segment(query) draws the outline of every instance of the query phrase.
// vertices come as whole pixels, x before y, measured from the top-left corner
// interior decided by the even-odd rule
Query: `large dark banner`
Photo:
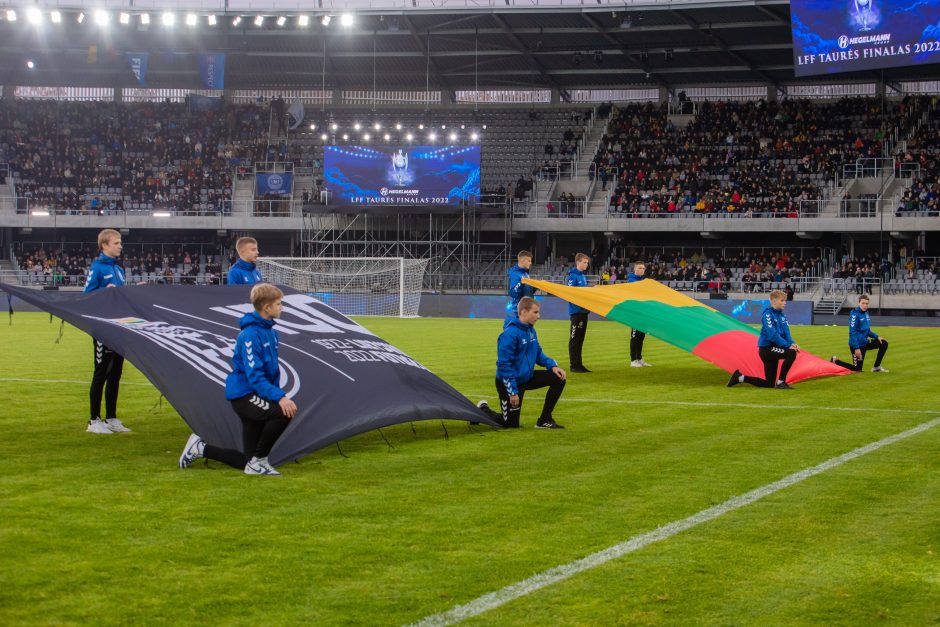
[[[940,0],[792,0],[790,4],[792,25],[794,68],[796,77],[940,62]]]
[[[480,146],[423,146],[399,145],[370,147],[362,146],[325,146],[324,151],[324,181],[332,196],[331,204],[360,207],[456,206],[469,201],[476,201],[480,193]]]
[[[464,420],[494,425],[474,404],[418,362],[337,311],[306,295],[284,287],[284,312],[276,327],[280,335],[281,386],[297,403],[299,410],[269,456],[274,465],[294,459],[340,440],[373,429],[411,421],[441,419]],[[238,320],[252,308],[248,301],[251,286],[137,286],[103,290],[81,295],[51,292],[1,285],[4,290],[55,315],[104,342],[136,366],[171,403],[193,430],[211,444],[241,449],[241,423],[224,396],[224,386],[239,329]]]

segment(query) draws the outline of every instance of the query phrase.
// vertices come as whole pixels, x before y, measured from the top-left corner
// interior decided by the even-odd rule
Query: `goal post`
[[[346,315],[416,317],[419,309],[423,279],[429,260],[394,257],[348,257],[344,258],[262,257],[256,263],[266,281],[287,286],[310,294]]]

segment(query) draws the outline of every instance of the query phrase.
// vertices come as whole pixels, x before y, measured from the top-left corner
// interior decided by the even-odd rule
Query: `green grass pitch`
[[[0,625],[51,624],[393,625],[410,623],[683,518],[783,477],[940,416],[940,328],[877,328],[892,342],[884,373],[805,381],[791,391],[727,388],[725,372],[650,337],[644,355],[654,368],[628,368],[628,329],[610,322],[590,322],[584,360],[594,374],[572,375],[555,415],[566,431],[531,429],[544,395],[528,393],[520,431],[501,432],[454,422],[426,422],[392,428],[368,433],[325,450],[283,467],[281,478],[248,477],[215,463],[180,471],[175,465],[189,428],[135,369],[126,368],[118,413],[134,433],[100,437],[84,433],[92,351],[90,337],[67,325],[61,344],[54,344],[59,328],[45,314],[16,313],[12,326],[0,325],[0,426],[3,436],[3,470],[0,476]],[[730,513],[472,618],[469,625],[661,625],[940,624],[940,433],[939,426],[856,459]],[[498,320],[364,319],[364,325],[411,354],[470,398],[496,400],[493,382]],[[795,340],[816,355],[848,357],[845,327],[793,327]],[[537,327],[546,351],[567,367],[567,322],[542,321]]]

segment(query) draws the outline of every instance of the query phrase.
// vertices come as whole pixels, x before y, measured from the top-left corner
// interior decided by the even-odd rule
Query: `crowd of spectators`
[[[594,161],[594,168],[605,189],[608,177],[614,186],[609,207],[613,213],[666,215],[680,213],[718,213],[753,216],[799,216],[802,201],[819,201],[823,196],[822,186],[839,172],[842,165],[861,158],[882,157],[885,137],[896,129],[902,132],[910,125],[912,100],[891,104],[885,112],[881,100],[854,98],[828,103],[799,100],[701,103],[693,120],[682,129],[669,122],[667,104],[634,104],[623,107],[611,123]]]
[[[120,261],[129,282],[143,281],[169,283],[217,283],[223,274],[222,257],[218,254],[219,243],[187,242],[159,243],[128,243],[124,246]],[[27,283],[39,283],[69,286],[80,286],[84,284],[87,271],[98,252],[94,245],[71,243],[56,244],[27,242],[20,245],[16,257],[18,269],[23,272],[21,279]]]
[[[900,198],[896,212],[897,216],[940,216],[940,110],[936,107],[938,98],[934,97],[927,122],[916,129],[907,142],[906,150],[898,155],[897,175],[902,176],[910,175],[912,179],[911,185]],[[914,164],[918,165],[916,169],[909,168]]]
[[[267,145],[267,116],[260,107],[251,105],[199,111],[182,103],[165,102],[131,103],[44,101],[0,102],[0,159],[9,163],[21,212],[36,205],[71,213],[102,213],[159,208],[210,213],[229,210],[232,193],[231,171],[238,165],[278,157],[281,147]]]

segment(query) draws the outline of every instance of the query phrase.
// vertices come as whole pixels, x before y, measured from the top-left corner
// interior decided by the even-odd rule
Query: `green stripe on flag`
[[[706,338],[719,333],[734,330],[743,330],[759,336],[758,330],[730,316],[705,307],[677,307],[653,301],[630,300],[618,304],[608,313],[606,317],[651,335],[687,351],[692,352],[699,343]]]

